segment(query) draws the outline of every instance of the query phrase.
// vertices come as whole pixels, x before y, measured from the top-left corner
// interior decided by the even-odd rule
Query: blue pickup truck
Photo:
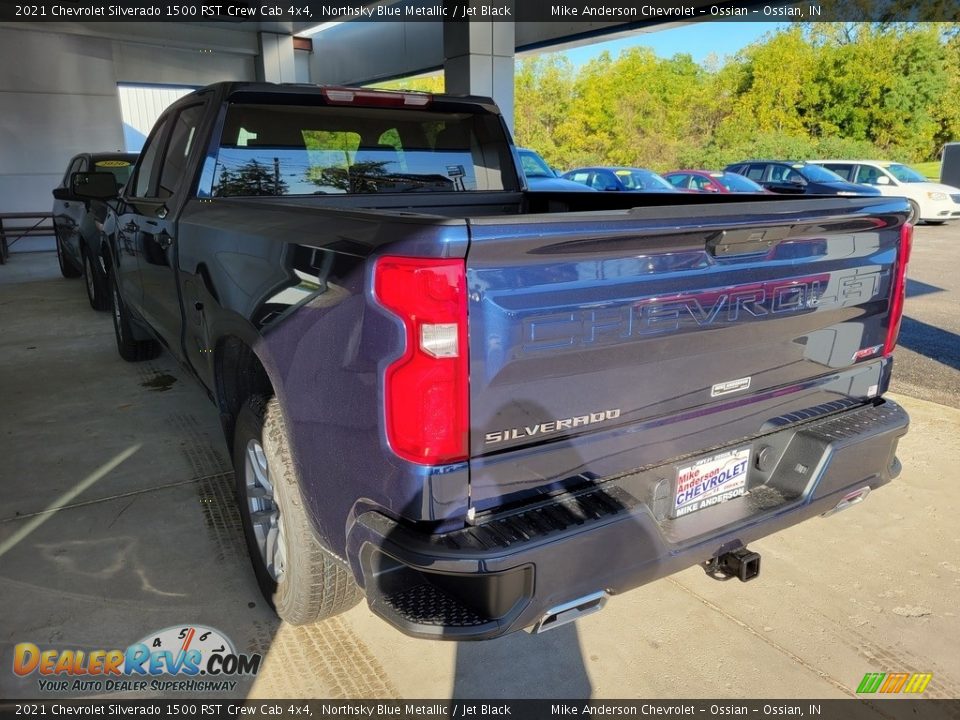
[[[852,506],[900,473],[896,449],[909,417],[885,397],[901,318],[911,232],[903,199],[528,191],[504,120],[490,99],[326,87],[222,83],[182,97],[160,117],[104,227],[117,348],[125,360],[146,359],[166,346],[216,402],[236,470],[236,487],[254,571],[265,595],[288,623],[307,623],[342,612],[364,597],[372,611],[407,634],[428,638],[487,639],[525,628],[543,632],[600,609],[608,597],[701,563],[709,573],[749,580],[759,575],[760,557],[747,544],[801,521]],[[75,196],[107,198],[117,189],[100,174],[76,173],[70,178]]]

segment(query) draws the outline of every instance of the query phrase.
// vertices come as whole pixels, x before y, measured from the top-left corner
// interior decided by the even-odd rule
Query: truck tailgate
[[[593,478],[717,446],[762,432],[773,418],[824,402],[861,402],[883,390],[883,348],[888,332],[892,280],[900,247],[900,228],[909,213],[905,201],[893,198],[811,198],[773,202],[638,209],[623,211],[471,219],[467,267],[470,345],[471,501],[480,509],[559,487],[575,476]],[[627,451],[638,435],[585,450],[592,440],[643,428],[647,439],[659,437],[654,428],[672,426],[670,442],[660,442],[640,456]],[[702,429],[709,425],[711,445],[703,445]],[[676,434],[692,436],[687,445]]]

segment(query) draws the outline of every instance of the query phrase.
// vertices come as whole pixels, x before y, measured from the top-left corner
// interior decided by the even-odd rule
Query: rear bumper
[[[403,632],[418,637],[461,640],[493,638],[534,624],[551,608],[597,592],[619,593],[669,575],[833,509],[852,489],[881,487],[900,473],[895,451],[910,422],[906,412],[892,401],[879,401],[729,446],[752,446],[747,495],[671,520],[664,509],[672,496],[674,464],[640,470],[616,478],[588,483],[581,489],[515,508],[499,510],[478,518],[475,525],[443,534],[426,534],[371,510],[358,517],[348,536],[348,558],[366,590],[369,608]]]

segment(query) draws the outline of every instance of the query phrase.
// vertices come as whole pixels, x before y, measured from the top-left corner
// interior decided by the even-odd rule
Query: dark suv
[[[89,302],[95,310],[107,310],[110,304],[106,281],[105,264],[100,255],[102,224],[106,215],[106,204],[100,200],[85,200],[74,196],[71,186],[71,179],[74,173],[111,173],[114,177],[118,193],[127,181],[137,157],[136,153],[111,152],[107,153],[84,153],[73,157],[69,163],[61,184],[53,190],[53,215],[58,259],[62,275],[68,279],[84,275]]]
[[[751,160],[730,165],[725,168],[725,172],[733,172],[744,176],[772,192],[790,194],[841,195],[863,195],[870,196],[879,195],[880,191],[872,187],[850,183],[838,175],[821,166],[803,162],[760,160]]]

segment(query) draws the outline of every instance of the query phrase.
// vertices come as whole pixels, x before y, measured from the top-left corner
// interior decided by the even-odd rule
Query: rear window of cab
[[[386,108],[240,104],[229,105],[210,184],[210,194],[215,197],[390,193],[496,191],[516,188],[508,143],[498,118],[493,115]]]

